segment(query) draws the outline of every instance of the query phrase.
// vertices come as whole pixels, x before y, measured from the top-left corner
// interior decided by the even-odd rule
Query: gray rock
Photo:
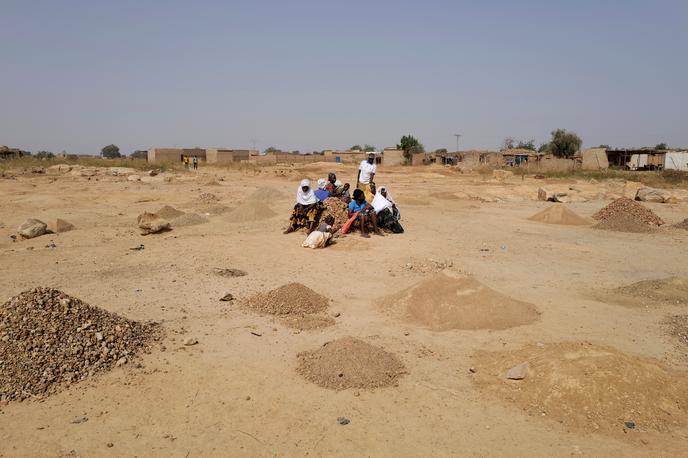
[[[36,237],[43,235],[47,233],[47,224],[41,221],[36,219],[31,218],[26,220],[23,224],[19,226],[18,231],[19,235],[24,238],[28,239]]]

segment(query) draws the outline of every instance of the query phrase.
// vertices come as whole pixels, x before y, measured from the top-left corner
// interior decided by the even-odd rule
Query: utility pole
[[[456,152],[460,151],[459,150],[459,138],[463,135],[461,134],[454,134],[454,135],[456,138]]]

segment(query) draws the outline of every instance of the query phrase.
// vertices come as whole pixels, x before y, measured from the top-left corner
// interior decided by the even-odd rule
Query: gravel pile
[[[334,232],[338,231],[348,219],[348,205],[338,198],[330,197],[323,202],[324,208],[319,221],[324,222],[327,216],[333,216],[335,221],[333,225]]]
[[[46,288],[36,288],[21,293],[0,306],[0,400],[22,400],[32,397],[42,397],[56,392],[63,387],[130,361],[140,351],[148,352],[152,343],[160,338],[160,330],[156,324],[136,322],[89,305],[56,289]]]
[[[593,219],[601,221],[616,219],[623,215],[631,217],[634,220],[652,226],[660,226],[665,222],[651,210],[631,199],[623,197],[613,201],[593,215]]]
[[[323,344],[318,350],[303,352],[297,355],[298,361],[297,372],[308,380],[322,387],[337,390],[342,390],[351,388],[364,389],[380,388],[397,384],[400,377],[406,374],[405,366],[396,356],[380,348],[351,337],[346,337]]]
[[[653,233],[657,226],[652,226],[636,218],[633,215],[619,214],[603,220],[592,226],[594,229],[598,229],[632,233]]]
[[[325,311],[329,303],[328,299],[302,284],[298,283],[290,283],[267,292],[258,294],[253,296],[247,300],[246,305],[250,308],[258,312],[272,315],[309,314],[315,314]]]
[[[688,230],[688,218],[687,218],[682,221],[683,222],[678,223],[673,226],[675,228],[681,229]]]

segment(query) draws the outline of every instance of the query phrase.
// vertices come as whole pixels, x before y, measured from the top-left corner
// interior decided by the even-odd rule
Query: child
[[[323,248],[327,246],[331,240],[334,221],[334,217],[329,214],[316,230],[310,233],[302,245],[303,247],[314,248]]]

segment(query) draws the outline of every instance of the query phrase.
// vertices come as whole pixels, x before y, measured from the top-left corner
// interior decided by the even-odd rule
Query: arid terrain
[[[50,168],[44,173],[7,172],[0,182],[0,304],[27,290],[46,286],[130,320],[159,323],[160,337],[150,347],[78,382],[63,383],[50,395],[0,400],[0,457],[115,456],[549,456],[688,456],[688,345],[685,316],[688,312],[688,229],[669,227],[688,218],[686,191],[678,189],[673,203],[641,203],[665,221],[661,228],[632,232],[595,229],[593,215],[618,197],[633,197],[638,186],[618,180],[596,181],[462,173],[442,166],[379,168],[375,181],[388,189],[400,208],[405,233],[363,238],[353,232],[321,251],[303,248],[304,233],[284,234],[299,180],[323,178],[332,169],[342,181],[356,182],[356,169],[350,165],[317,163],[313,165],[234,169],[201,166],[199,171],[167,170],[153,177],[137,170]],[[28,217],[52,224],[58,217],[74,225],[74,230],[25,239],[11,237]],[[137,225],[138,214],[157,211],[167,205],[172,230],[143,236]],[[578,214],[562,213],[567,225],[528,219],[555,204]],[[538,201],[540,187],[566,191],[568,204]],[[276,293],[308,298],[307,308],[295,314]],[[506,373],[525,362],[525,372],[508,379]],[[81,333],[91,324],[74,323]],[[293,282],[301,285],[270,291]]]

